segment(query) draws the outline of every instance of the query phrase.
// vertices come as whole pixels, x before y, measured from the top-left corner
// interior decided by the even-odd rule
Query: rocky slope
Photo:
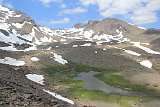
[[[75,24],[75,26],[73,27],[80,28],[85,28],[86,30],[90,29],[94,31],[95,33],[99,33],[99,32],[103,34],[104,32],[104,34],[113,35],[118,35],[117,28],[120,31],[122,31],[124,36],[129,39],[136,41],[140,41],[147,42],[151,43],[152,41],[153,40],[158,38],[159,36],[159,30],[153,29],[148,29],[141,27],[131,24],[128,23],[117,19],[112,18],[109,18],[105,19],[101,21],[88,21],[88,23],[84,24],[79,23]]]
[[[34,46],[47,42],[51,42],[52,40],[51,35],[49,35],[50,29],[48,28],[46,29],[47,28],[42,27],[38,27],[35,23],[30,17],[23,13],[19,11],[17,11],[1,6],[0,7],[0,27],[1,39],[0,37],[1,46],[0,48],[3,50],[8,50],[6,49],[7,45],[10,49],[9,50],[17,51],[18,50],[22,50],[26,49],[26,51],[32,50],[36,50],[36,47]],[[45,30],[45,32],[44,33],[44,28]]]

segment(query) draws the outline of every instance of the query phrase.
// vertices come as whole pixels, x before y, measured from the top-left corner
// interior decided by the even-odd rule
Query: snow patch
[[[101,46],[103,42],[104,44],[105,41],[99,41],[95,43],[98,45],[96,46]],[[107,42],[108,41],[106,41],[106,42]]]
[[[116,32],[119,33],[120,33],[119,29],[117,29]]]
[[[57,49],[59,46],[56,46]]]
[[[27,48],[24,50],[18,50],[12,45],[10,46],[4,47],[0,47],[1,50],[12,51],[22,52],[31,51],[37,50],[38,49],[34,46],[30,46],[32,47]]]
[[[31,61],[35,62],[40,60],[36,57],[33,57],[32,56]]]
[[[44,85],[44,76],[43,75],[31,74],[27,74],[26,77],[30,80],[39,84]]]
[[[21,15],[16,15],[13,17],[21,17]]]
[[[71,47],[78,47],[78,45],[74,45]]]
[[[52,47],[48,47],[50,48],[47,48],[47,50],[51,50]]]
[[[45,27],[39,27],[42,32],[47,35],[53,36],[54,35],[54,31],[52,29]]]
[[[84,37],[90,39],[92,36],[94,32],[91,30],[89,31],[84,31],[83,33]]]
[[[21,66],[25,65],[25,61],[22,61],[8,57],[3,58],[5,59],[0,59],[0,63],[5,64],[16,66]]]
[[[141,56],[142,55],[138,53],[130,50],[124,50],[126,53],[137,56]]]
[[[144,60],[140,62],[141,65],[148,68],[152,69],[152,62],[148,60]]]
[[[66,41],[66,39],[62,39],[59,41],[64,42]]]
[[[158,52],[154,51],[149,48],[142,46],[140,42],[129,42],[135,45],[132,45],[136,47],[137,47],[147,52],[147,53],[154,54],[160,54],[160,52]]]
[[[142,43],[140,44],[145,45],[149,46],[149,43]]]
[[[68,61],[63,59],[61,55],[57,55],[56,53],[52,53],[54,54],[54,60],[58,62],[59,62],[59,63],[64,65],[68,63]]]
[[[13,27],[14,25],[15,27],[20,29],[21,28],[24,26],[24,22],[23,24],[17,23],[12,23]]]
[[[91,43],[86,43],[83,45],[79,45],[82,46],[91,46]]]
[[[12,25],[20,29],[20,28],[24,28],[23,27],[26,23],[31,24],[32,24],[32,23],[25,21],[23,22],[25,23],[20,24],[22,23],[12,23]]]
[[[43,89],[43,91],[49,94],[58,99],[69,103],[73,105],[75,103],[71,100],[63,97],[62,96],[48,90]]]

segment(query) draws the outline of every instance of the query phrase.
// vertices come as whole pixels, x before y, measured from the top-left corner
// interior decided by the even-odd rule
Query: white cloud
[[[0,4],[5,6],[9,8],[13,8],[13,5],[12,4],[7,2],[5,4],[4,0],[0,0]]]
[[[68,18],[64,18],[61,20],[51,20],[50,19],[49,24],[62,24],[67,23],[71,20]]]
[[[97,5],[99,9],[100,14],[105,17],[111,17],[115,15],[123,15],[125,19],[127,17],[129,19],[133,22],[137,24],[143,24],[156,22],[158,19],[156,11],[160,10],[160,0],[80,0],[81,3],[86,6],[95,5]]]
[[[63,9],[67,7],[66,4],[62,3],[64,4],[61,4],[61,8]]]
[[[61,14],[72,14],[83,13],[89,11],[86,9],[81,7],[77,7],[77,8],[70,9],[66,9],[61,12]]]
[[[62,2],[62,0],[39,0],[41,3],[47,7],[49,7],[49,4],[55,2]]]
[[[11,3],[8,3],[4,4],[4,5],[9,8],[13,8],[13,5]]]
[[[132,15],[128,15],[128,16],[134,23],[139,25],[149,23],[153,23],[157,21],[158,19],[158,18],[156,14],[157,13],[143,8],[141,8],[139,9],[131,14]]]

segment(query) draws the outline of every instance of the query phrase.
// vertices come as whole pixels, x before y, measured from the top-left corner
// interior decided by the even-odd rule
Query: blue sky
[[[132,23],[141,26],[149,28],[155,28],[160,29],[160,0],[0,0],[1,4],[12,8],[24,12],[30,16],[37,24],[53,28],[58,28],[73,27],[74,24],[78,22],[85,23],[89,20],[101,20],[105,18],[115,18],[126,21],[129,23]]]

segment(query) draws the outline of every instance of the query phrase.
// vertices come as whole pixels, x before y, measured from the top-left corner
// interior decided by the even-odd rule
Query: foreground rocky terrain
[[[76,23],[74,28],[58,29],[52,29],[36,25],[36,23],[28,16],[22,12],[13,10],[2,6],[0,6],[0,107],[57,107],[85,107],[89,106],[90,107],[94,106],[99,107],[135,107],[133,106],[142,107],[156,107],[160,106],[159,100],[160,96],[160,58],[160,48],[159,50],[160,31],[155,29],[147,29],[121,21],[117,19],[108,18],[101,21],[90,21],[86,24]],[[91,84],[87,85],[83,78],[79,80],[74,79],[81,73],[86,72],[91,72],[90,71],[99,72],[94,77],[90,76],[89,77]],[[105,91],[96,84],[106,84],[118,90],[124,90],[124,93],[117,93]],[[140,93],[138,94],[125,94],[125,92],[129,92]],[[85,89],[85,83],[89,89]],[[109,88],[104,90],[110,90]]]

